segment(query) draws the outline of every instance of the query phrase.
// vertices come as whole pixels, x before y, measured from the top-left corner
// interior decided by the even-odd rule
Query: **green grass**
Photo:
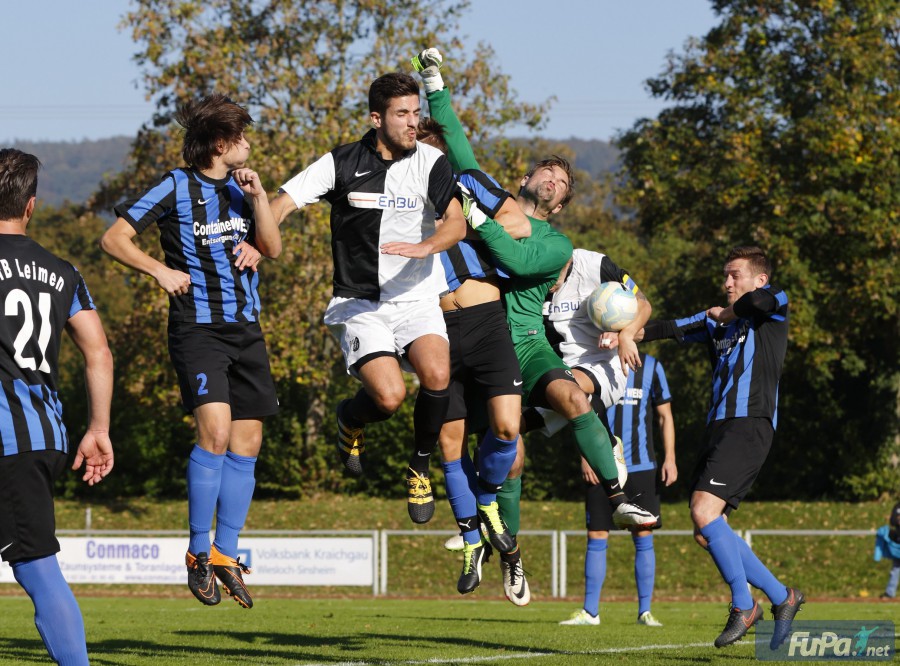
[[[258,597],[254,609],[247,611],[230,602],[208,609],[184,594],[176,599],[81,597],[80,602],[85,617],[90,652],[93,665],[186,665],[241,662],[249,665],[340,664],[513,663],[534,666],[545,664],[628,664],[680,666],[686,663],[730,664],[755,662],[752,639],[719,651],[710,644],[724,625],[727,607],[707,602],[655,603],[654,613],[666,625],[660,629],[635,625],[635,603],[603,603],[600,627],[561,627],[556,624],[578,606],[560,602],[537,602],[519,609],[504,601],[366,599],[283,599]],[[3,621],[0,625],[0,664],[47,664],[46,653],[31,620],[32,612],[28,598],[3,598]],[[821,603],[809,602],[798,619],[886,620],[896,607],[883,603]]]

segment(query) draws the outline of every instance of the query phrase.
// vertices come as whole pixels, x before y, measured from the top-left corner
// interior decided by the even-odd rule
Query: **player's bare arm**
[[[299,209],[295,202],[288,194],[282,193],[275,197],[269,205],[275,221],[278,225],[282,224],[289,214]]]
[[[495,221],[502,226],[507,233],[513,238],[518,239],[530,237],[532,230],[531,223],[528,218],[522,210],[516,200],[511,197],[505,200],[495,217]]]
[[[123,218],[118,218],[114,224],[107,230],[101,238],[100,245],[105,252],[124,265],[139,271],[156,279],[160,287],[170,295],[175,296],[187,293],[191,283],[190,276],[183,272],[171,269],[138,248],[133,239],[137,234],[134,228]]]
[[[113,469],[114,459],[113,448],[109,436],[110,410],[113,388],[113,360],[99,316],[95,310],[81,310],[68,320],[65,329],[85,359],[85,381],[88,398],[89,420],[87,431],[79,444],[72,469],[78,469],[84,464],[83,480],[91,486],[101,481]]]
[[[636,295],[638,308],[635,318],[618,333],[618,355],[624,372],[627,377],[629,369],[634,370],[641,366],[640,358],[635,338],[650,318],[652,311],[652,306],[642,291],[638,290]]]
[[[282,242],[278,223],[275,219],[268,200],[268,196],[260,181],[258,174],[254,170],[247,168],[238,168],[231,173],[233,177],[242,190],[248,197],[253,207],[256,227],[255,243],[260,252],[268,258],[277,258],[282,250]]]
[[[722,324],[727,324],[733,321],[737,318],[733,310],[732,306],[724,307],[715,306],[707,310],[707,316]]]
[[[664,453],[664,459],[660,468],[661,480],[667,487],[671,485],[678,479],[678,472],[676,464],[675,449],[675,429],[671,406],[671,403],[666,403],[656,406],[657,420],[662,437]]]
[[[449,203],[443,217],[443,221],[432,236],[418,243],[391,242],[382,245],[381,250],[383,254],[399,255],[410,258],[423,258],[443,251],[453,246],[465,237],[467,226],[460,203],[454,198]]]

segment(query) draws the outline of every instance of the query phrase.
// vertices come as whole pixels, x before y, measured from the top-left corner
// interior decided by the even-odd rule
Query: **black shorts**
[[[12,563],[22,560],[44,557],[58,553],[60,547],[55,535],[55,518],[53,498],[53,484],[66,467],[67,454],[56,450],[40,450],[0,457],[0,559]]]
[[[451,421],[465,418],[473,406],[480,405],[481,409],[473,410],[481,413],[487,400],[500,395],[522,395],[522,379],[516,354],[511,340],[504,310],[500,301],[493,301],[444,313],[450,347],[450,402],[445,421]]]
[[[723,499],[731,509],[736,509],[751,488],[769,452],[774,433],[771,421],[763,417],[744,417],[715,421],[707,426],[707,442],[694,468],[691,487],[692,491],[704,491]]]
[[[277,414],[278,404],[263,336],[258,322],[210,324],[170,321],[168,332],[169,353],[178,377],[184,408],[190,412],[202,405],[216,402],[231,405],[232,420],[257,419]]]
[[[662,525],[662,519],[660,513],[660,499],[658,489],[659,475],[657,469],[652,469],[630,473],[623,489],[627,496],[639,505],[659,517],[655,525],[650,529],[659,529]],[[612,514],[612,508],[602,484],[593,485],[589,484],[586,486],[585,501],[586,526],[588,531],[612,531],[618,529],[613,523]]]

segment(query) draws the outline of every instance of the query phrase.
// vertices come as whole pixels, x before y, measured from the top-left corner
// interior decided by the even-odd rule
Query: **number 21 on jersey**
[[[50,373],[50,367],[46,357],[46,351],[51,335],[51,298],[49,293],[41,292],[38,296],[37,308],[40,324],[36,342],[41,356],[41,361],[39,367],[34,357],[24,355],[25,349],[33,337],[35,327],[34,322],[35,315],[33,303],[26,292],[20,289],[12,289],[6,297],[4,307],[4,314],[9,317],[24,316],[22,325],[13,342],[14,352],[14,360],[20,368],[34,371],[39,370],[45,373]]]

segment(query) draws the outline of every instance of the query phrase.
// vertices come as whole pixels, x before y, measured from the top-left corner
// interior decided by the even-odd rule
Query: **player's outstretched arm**
[[[280,193],[270,204],[270,208],[276,223],[280,226],[291,212],[298,210],[298,206],[289,195],[285,193]]]
[[[440,124],[444,131],[444,138],[448,147],[448,158],[455,172],[480,168],[464,129],[452,106],[449,92],[445,87],[439,71],[444,59],[437,49],[432,47],[424,50],[412,59],[413,66],[422,77],[429,106],[429,114]]]
[[[469,208],[472,217],[467,217],[469,224],[475,228],[503,269],[514,275],[527,277],[534,276],[556,276],[564,265],[571,259],[573,250],[571,242],[566,236],[557,232],[552,232],[546,236],[541,244],[529,244],[516,242],[495,220],[488,218],[474,205]]]
[[[170,295],[175,296],[187,293],[191,283],[189,275],[169,268],[162,263],[148,255],[135,245],[133,238],[137,235],[136,230],[125,219],[120,217],[104,234],[101,238],[100,245],[105,252],[124,265],[139,271],[156,279],[160,287]]]
[[[90,485],[100,482],[112,470],[114,462],[113,448],[109,437],[110,413],[113,385],[113,360],[99,316],[95,310],[82,310],[70,317],[65,329],[85,359],[85,383],[88,396],[89,420],[87,431],[78,447],[73,466],[77,471],[84,464],[83,480]]]
[[[258,174],[254,170],[247,168],[235,169],[232,175],[237,183],[248,197],[253,207],[256,227],[255,244],[263,255],[273,259],[278,257],[282,250],[282,241],[278,223],[275,219],[269,203],[268,196],[260,181]]]

